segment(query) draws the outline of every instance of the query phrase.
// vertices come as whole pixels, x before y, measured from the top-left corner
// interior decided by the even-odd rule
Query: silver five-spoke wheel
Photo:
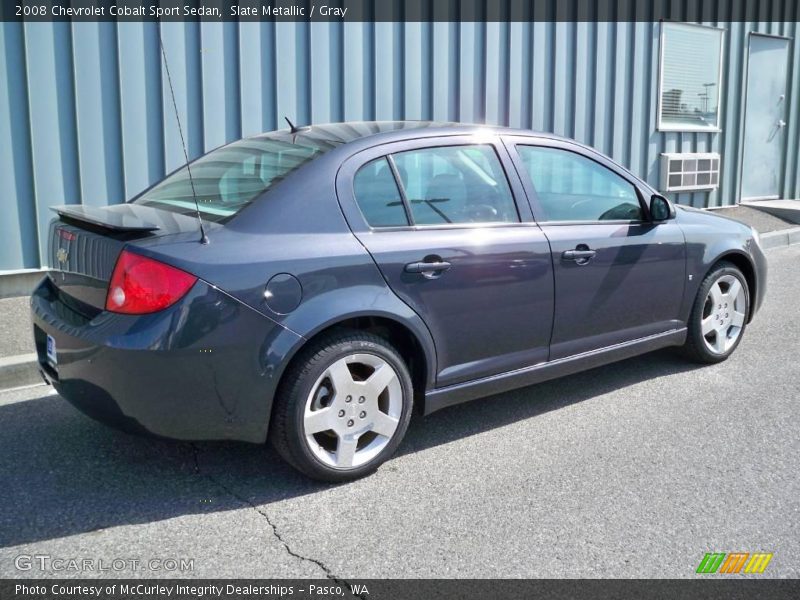
[[[348,355],[332,363],[317,380],[306,399],[303,423],[306,444],[315,457],[326,465],[339,469],[349,469],[363,465],[377,456],[388,444],[397,430],[403,409],[402,388],[397,374],[390,364],[379,356],[365,353]]]
[[[272,444],[287,462],[310,477],[324,481],[337,482],[351,480],[372,473],[398,449],[408,427],[413,407],[413,380],[407,362],[390,341],[373,333],[343,329],[333,331],[310,342],[296,358],[283,377],[283,382],[275,398],[269,434]]]
[[[732,275],[725,274],[715,281],[708,291],[703,309],[701,325],[704,342],[708,350],[717,354],[724,354],[735,344],[741,333],[746,319],[746,296],[744,287],[738,279]]]

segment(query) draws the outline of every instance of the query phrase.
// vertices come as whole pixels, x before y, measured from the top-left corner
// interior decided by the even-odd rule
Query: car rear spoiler
[[[115,232],[151,232],[161,229],[158,225],[142,219],[133,206],[125,204],[105,207],[95,207],[83,205],[66,205],[50,207],[51,209],[64,219],[81,222]]]

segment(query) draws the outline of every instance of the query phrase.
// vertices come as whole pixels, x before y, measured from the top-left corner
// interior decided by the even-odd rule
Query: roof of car
[[[313,125],[299,128],[294,132],[288,129],[284,129],[262,135],[284,139],[290,141],[305,139],[328,142],[335,144],[345,144],[360,141],[368,145],[440,135],[469,134],[489,131],[493,133],[518,134],[561,139],[560,137],[551,134],[491,125],[473,124],[439,121],[408,120],[406,121],[359,121]]]

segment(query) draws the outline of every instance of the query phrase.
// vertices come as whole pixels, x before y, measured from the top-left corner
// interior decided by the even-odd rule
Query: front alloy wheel
[[[747,300],[744,287],[737,278],[727,273],[714,281],[708,292],[703,311],[703,318],[701,324],[704,342],[708,350],[714,353],[722,355],[734,346],[742,332],[746,318]]]
[[[721,362],[730,356],[740,342],[745,331],[749,309],[750,295],[747,282],[740,270],[731,263],[724,261],[717,264],[704,279],[699,288],[687,326],[688,330],[684,351],[688,357],[698,362],[711,363]]]
[[[411,415],[413,391],[409,370],[399,354],[384,338],[352,330],[329,335],[303,350],[284,375],[275,402],[270,433],[271,442],[284,459],[301,472],[313,478],[328,481],[343,481],[358,478],[373,471],[393,454],[404,436]]]

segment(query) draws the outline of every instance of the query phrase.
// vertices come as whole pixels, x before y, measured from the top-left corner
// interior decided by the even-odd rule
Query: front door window
[[[620,220],[639,221],[645,219],[634,185],[593,160],[570,151],[548,147],[518,146],[519,155],[531,180],[543,214],[536,216],[538,221],[599,221]]]

